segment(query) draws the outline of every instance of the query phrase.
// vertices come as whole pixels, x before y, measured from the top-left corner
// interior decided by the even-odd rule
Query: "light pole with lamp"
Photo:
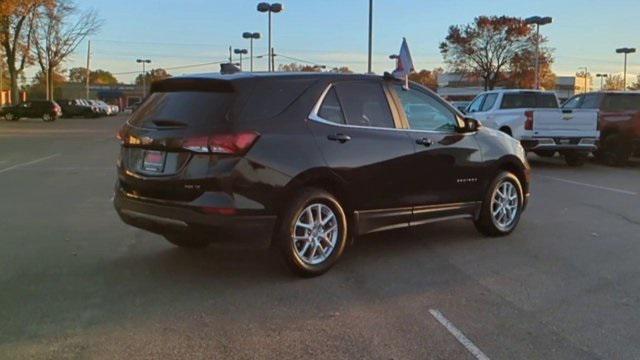
[[[234,49],[234,54],[239,55],[240,57],[240,70],[242,71],[243,58],[242,55],[244,54],[245,56],[248,52],[247,49]]]
[[[142,84],[143,90],[142,95],[143,93],[143,99],[146,98],[146,64],[152,63],[150,59],[137,59],[136,62],[142,64]]]
[[[249,39],[250,41],[250,71],[253,72],[253,40],[256,39],[256,40],[261,38],[261,34],[258,32],[244,32],[242,36],[243,36],[244,39]]]
[[[606,74],[597,73],[596,76],[598,78],[600,78],[600,90],[603,90],[603,85],[604,79],[608,77],[608,75]]]
[[[623,90],[626,91],[627,89],[626,75],[627,73],[627,58],[628,54],[637,52],[635,48],[625,48],[627,47],[623,48],[616,49],[616,53],[620,53],[624,54],[624,67],[623,80],[624,86]]]
[[[268,48],[269,60],[268,67],[269,71],[274,71],[272,64],[273,58],[272,60],[273,55],[272,44],[272,28],[271,13],[277,13],[282,12],[283,8],[282,4],[278,3],[274,3],[270,4],[265,2],[262,2],[257,5],[257,10],[260,12],[268,12]]]
[[[588,78],[587,78],[589,75],[588,68],[586,67],[579,67],[578,70],[583,70],[584,68],[584,74],[583,72],[584,78],[584,89],[583,93],[585,93],[589,90],[587,88],[588,86],[587,81],[588,83]]]
[[[540,74],[539,57],[540,35],[540,26],[552,23],[553,20],[552,17],[547,17],[533,16],[525,19],[525,23],[529,25],[536,25],[536,40],[535,75],[535,89],[540,89]]]

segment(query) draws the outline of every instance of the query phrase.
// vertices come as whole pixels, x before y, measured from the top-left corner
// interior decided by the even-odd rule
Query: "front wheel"
[[[56,118],[55,116],[48,113],[46,113],[42,115],[42,118],[44,122],[51,122],[56,120]]]
[[[4,116],[5,120],[8,121],[17,121],[19,118],[13,114],[11,113],[6,113]]]
[[[523,207],[523,202],[524,196],[522,187],[519,180],[513,173],[507,172],[501,172],[494,180],[489,187],[483,201],[479,217],[474,223],[479,232],[488,236],[502,236],[510,234],[516,227],[519,221]]]
[[[342,254],[346,245],[347,233],[347,222],[343,208],[334,196],[324,190],[312,188],[302,190],[289,204],[281,215],[278,228],[274,240],[274,244],[280,251],[288,267],[296,274],[305,277],[311,277],[321,275],[332,267]]]

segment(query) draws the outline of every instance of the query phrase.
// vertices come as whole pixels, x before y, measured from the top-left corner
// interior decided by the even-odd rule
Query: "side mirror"
[[[480,121],[477,120],[473,118],[467,117],[466,116],[463,120],[464,124],[463,128],[460,130],[463,132],[474,132],[478,130],[482,125],[481,125]]]

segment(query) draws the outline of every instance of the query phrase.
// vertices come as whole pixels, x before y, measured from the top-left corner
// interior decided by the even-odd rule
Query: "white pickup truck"
[[[470,103],[465,112],[468,116],[478,120],[485,126],[502,131],[512,136],[520,141],[525,149],[544,157],[553,157],[558,151],[570,166],[578,166],[583,165],[589,153],[595,151],[599,139],[598,114],[592,111],[577,109],[560,109],[556,95],[552,92],[533,90],[496,90],[481,93]]]

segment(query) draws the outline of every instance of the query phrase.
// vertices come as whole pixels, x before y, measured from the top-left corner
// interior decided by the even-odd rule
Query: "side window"
[[[487,96],[482,106],[481,111],[484,112],[489,111],[494,105],[497,99],[498,95],[499,94],[493,93],[485,95]]]
[[[345,124],[345,121],[343,111],[338,99],[335,88],[331,86],[331,88],[326,95],[320,108],[318,112],[318,116],[325,120],[335,123],[341,124]]]
[[[416,130],[439,131],[446,131],[455,130],[457,123],[455,113],[433,97],[423,92],[414,89],[406,90],[401,86],[397,85],[394,88],[403,106],[410,128]]]
[[[371,127],[395,128],[393,117],[387,99],[381,84],[377,82],[363,81],[354,81],[352,82],[343,82],[335,84],[336,92],[343,109],[347,124],[351,125]]]
[[[484,99],[486,95],[480,95],[475,98],[473,102],[469,105],[468,110],[469,113],[478,112],[481,110],[481,107]]]
[[[578,108],[580,104],[583,97],[584,96],[574,96],[574,97],[568,100],[563,106],[563,108],[570,109],[574,109]]]
[[[588,94],[584,96],[584,100],[580,106],[580,108],[585,109],[595,109],[599,108],[599,96],[596,94]]]

